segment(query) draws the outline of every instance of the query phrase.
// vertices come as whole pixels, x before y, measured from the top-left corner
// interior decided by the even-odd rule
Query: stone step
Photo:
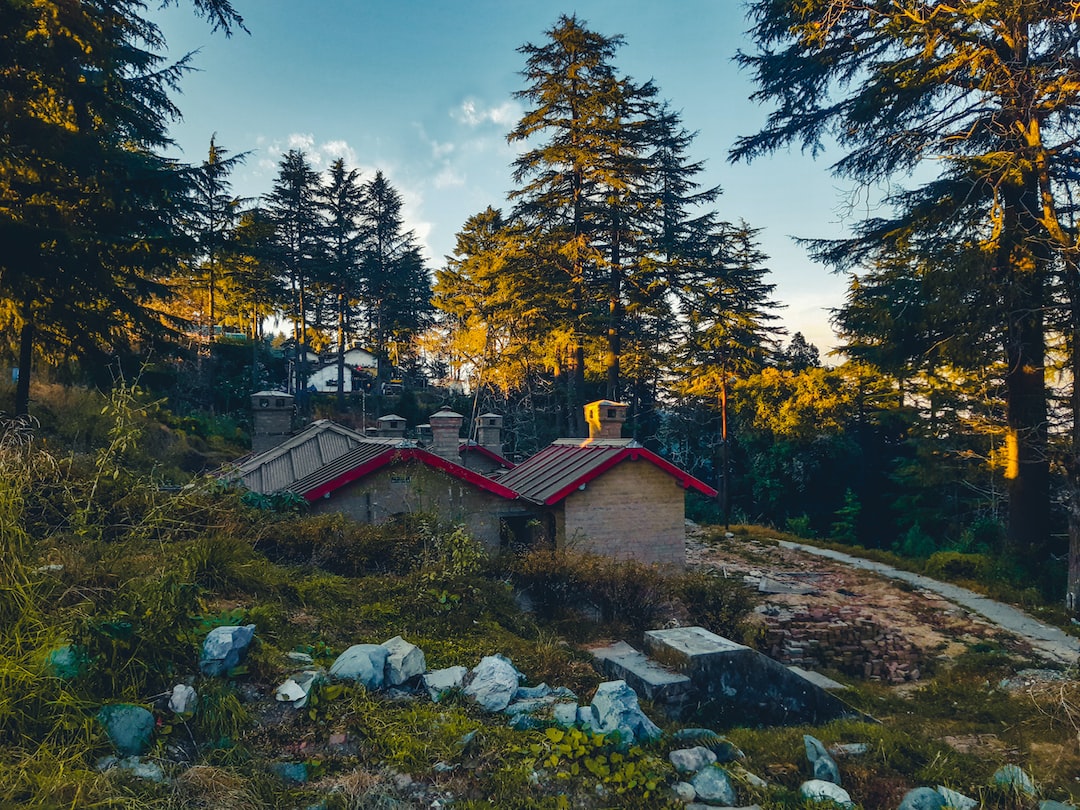
[[[625,642],[620,641],[610,645],[591,648],[590,652],[596,660],[603,674],[612,679],[623,679],[640,696],[654,702],[672,705],[680,704],[688,698],[693,689],[691,678],[683,674],[671,672]]]

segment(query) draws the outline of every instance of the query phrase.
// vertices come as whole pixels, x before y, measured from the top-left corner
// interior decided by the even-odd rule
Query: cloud
[[[451,166],[447,165],[434,177],[433,184],[435,188],[440,189],[463,186],[465,185],[465,176]]]
[[[470,127],[476,127],[489,123],[506,129],[512,126],[521,116],[521,107],[513,101],[505,101],[498,105],[485,107],[476,99],[471,97],[464,100],[457,109],[451,112],[451,118]]]

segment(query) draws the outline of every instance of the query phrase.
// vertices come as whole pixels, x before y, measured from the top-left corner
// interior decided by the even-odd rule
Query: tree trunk
[[[16,387],[14,413],[16,417],[29,415],[29,408],[31,368],[35,330],[29,307],[23,307],[23,324],[20,331],[19,368],[19,375]]]
[[[730,464],[730,454],[728,436],[728,395],[726,373],[722,373],[720,388],[721,447],[721,464],[718,494],[724,521],[725,531],[730,530],[730,488],[729,484]]]
[[[619,395],[621,339],[621,266],[620,223],[618,206],[614,205],[612,213],[611,252],[610,261],[608,326],[607,331],[607,352],[605,361],[607,374],[607,397],[615,402]]]
[[[337,368],[337,405],[339,411],[344,411],[345,403],[344,380],[344,371],[345,363],[344,359],[345,351],[344,343],[346,330],[345,317],[345,291],[341,289],[338,296],[338,332],[337,339],[338,345]]]

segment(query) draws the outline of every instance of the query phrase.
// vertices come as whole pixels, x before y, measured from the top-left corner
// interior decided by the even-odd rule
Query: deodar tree
[[[171,274],[182,246],[175,238],[190,180],[181,167],[156,153],[168,143],[167,123],[179,114],[169,96],[186,67],[184,61],[169,65],[160,54],[165,44],[157,27],[143,16],[145,5],[134,0],[103,2],[0,2],[0,234],[0,306],[16,346],[20,372],[14,411],[28,411],[30,372],[35,349],[47,345],[51,351],[84,356],[110,353],[136,332],[154,332],[162,323],[150,306],[170,292],[163,280]],[[228,0],[194,0],[195,10],[227,33],[243,24]]]
[[[950,3],[889,0],[758,0],[749,5],[756,51],[738,56],[757,82],[756,99],[776,105],[761,132],[738,140],[733,159],[750,159],[796,143],[814,153],[837,147],[844,153],[832,166],[838,176],[868,186],[889,178],[931,178],[890,194],[893,215],[864,221],[850,241],[818,245],[821,257],[844,269],[869,261],[880,267],[903,258],[922,268],[916,282],[932,278],[939,289],[945,289],[957,265],[934,257],[963,255],[964,270],[955,283],[971,283],[973,265],[988,300],[978,317],[956,327],[996,335],[1005,375],[1009,547],[1014,555],[1037,571],[1050,555],[1048,417],[1045,363],[1051,290],[1060,266],[1072,266],[1077,234],[1058,203],[1067,193],[1076,156],[1076,106],[1080,85],[1077,56],[1079,4],[1074,0],[959,0]]]

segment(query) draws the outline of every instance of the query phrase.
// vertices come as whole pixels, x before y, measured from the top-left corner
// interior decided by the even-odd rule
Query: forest
[[[655,82],[625,75],[617,62],[623,39],[569,15],[520,48],[522,117],[505,135],[517,149],[511,192],[461,223],[453,254],[433,266],[403,218],[401,194],[379,169],[367,177],[341,159],[320,173],[301,148],[282,154],[271,186],[255,200],[234,195],[230,176],[251,154],[210,134],[204,160],[189,165],[163,156],[179,108],[175,89],[193,62],[163,57],[164,38],[139,1],[0,4],[0,298],[2,363],[14,370],[0,402],[14,416],[34,415],[33,382],[99,387],[136,376],[176,414],[246,422],[246,394],[270,386],[298,391],[302,417],[332,416],[357,423],[396,409],[420,420],[441,405],[505,415],[510,456],[526,456],[557,436],[584,436],[580,405],[600,396],[629,404],[627,434],[718,487],[718,501],[691,503],[691,516],[715,522],[752,522],[923,559],[941,551],[990,555],[1014,581],[1074,608],[1080,583],[1080,353],[1080,231],[1075,220],[1078,5],[1074,2],[921,3],[759,2],[747,3],[750,45],[737,57],[770,115],[762,128],[731,145],[730,161],[764,161],[781,148],[840,149],[835,175],[863,184],[894,177],[887,214],[863,220],[847,239],[807,241],[810,254],[848,279],[846,300],[831,315],[841,346],[826,358],[799,333],[788,335],[754,223],[722,220],[677,104],[708,104],[707,99],[666,100]],[[249,36],[230,0],[192,0],[191,7],[219,36]],[[313,355],[339,363],[335,393],[307,393]],[[366,379],[345,366],[344,351],[354,345],[378,357],[378,372]],[[266,328],[275,317],[288,334]]]

